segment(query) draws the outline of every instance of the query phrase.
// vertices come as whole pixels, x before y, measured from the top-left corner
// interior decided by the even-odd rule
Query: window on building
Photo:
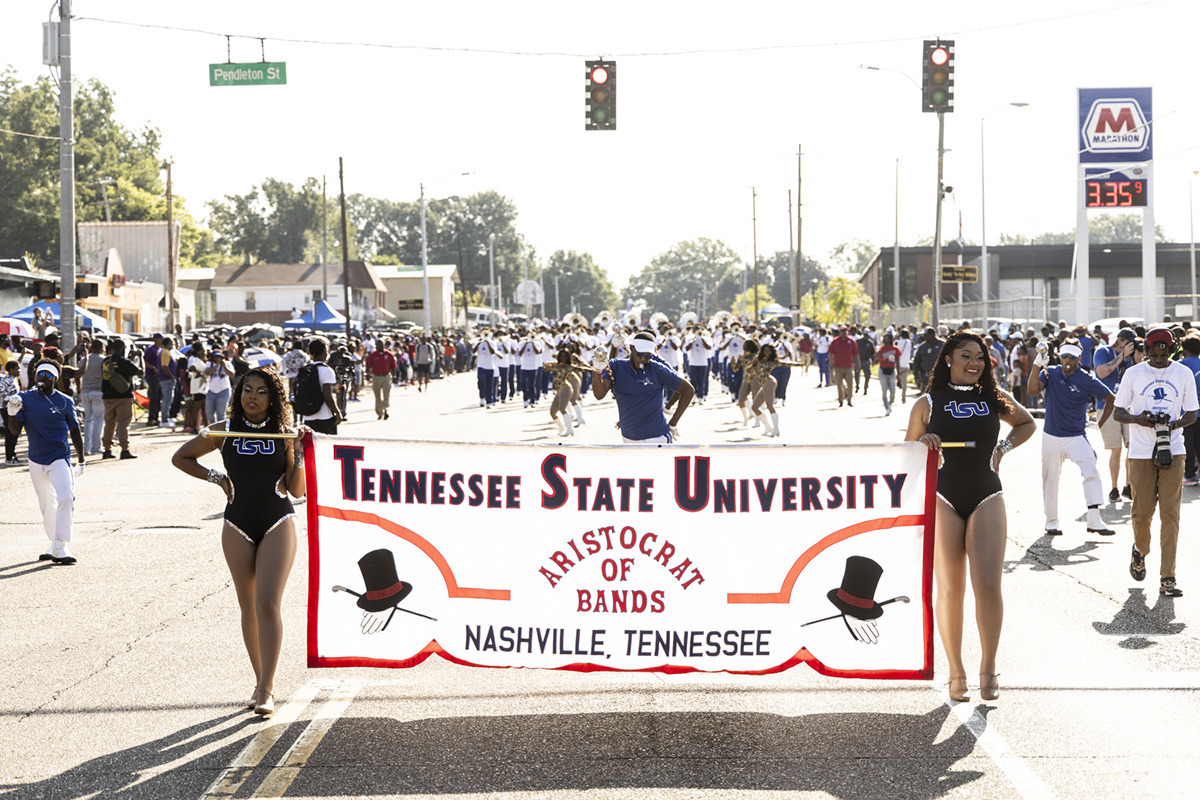
[[[256,310],[255,292],[249,291],[245,293],[245,310],[250,311]]]

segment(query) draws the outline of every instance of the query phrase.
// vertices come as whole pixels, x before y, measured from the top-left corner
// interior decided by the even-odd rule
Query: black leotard
[[[267,534],[287,519],[294,516],[294,509],[286,493],[279,493],[280,479],[286,474],[287,458],[284,440],[233,437],[223,440],[221,457],[233,487],[233,500],[227,504],[224,516],[225,521],[246,539],[256,545],[260,544]],[[245,424],[234,425],[231,419],[229,431],[251,431]],[[278,432],[268,427],[261,432]]]
[[[943,448],[938,476],[937,494],[965,520],[985,500],[1002,492],[1000,477],[991,469],[991,459],[1000,431],[999,410],[983,398],[977,389],[962,391],[947,387],[933,390],[926,396],[931,405],[927,432],[936,434],[944,441],[975,441],[975,448]]]

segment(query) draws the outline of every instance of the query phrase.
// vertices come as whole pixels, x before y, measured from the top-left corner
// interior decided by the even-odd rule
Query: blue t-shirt
[[[1191,356],[1181,359],[1179,363],[1189,368],[1193,373],[1196,379],[1198,395],[1200,395],[1200,357],[1196,356]]]
[[[1106,377],[1098,379],[1115,394],[1119,386],[1120,377],[1124,370],[1133,365],[1132,358],[1126,358],[1125,363],[1119,366]],[[1096,366],[1112,362],[1116,356],[1116,352],[1112,346],[1105,345],[1094,350],[1093,361]]]
[[[662,362],[651,359],[641,370],[634,369],[628,359],[618,359],[610,362],[613,380],[612,392],[617,401],[622,437],[633,440],[643,440],[669,435],[669,426],[664,410],[664,391],[669,398],[682,382],[681,376]]]
[[[1082,352],[1080,359],[1080,365],[1090,371],[1093,367],[1093,352],[1095,344],[1094,340],[1090,336],[1086,335],[1078,337],[1078,339]]]
[[[1084,436],[1087,420],[1087,407],[1090,396],[1101,400],[1113,394],[1102,381],[1081,369],[1077,369],[1067,377],[1059,366],[1053,366],[1042,370],[1038,376],[1044,387],[1045,405],[1044,433],[1060,437]]]
[[[71,460],[69,429],[78,427],[74,404],[70,397],[57,391],[46,397],[38,388],[20,392],[23,404],[15,418],[24,424],[28,439],[28,457],[31,462],[45,466],[59,459]]]

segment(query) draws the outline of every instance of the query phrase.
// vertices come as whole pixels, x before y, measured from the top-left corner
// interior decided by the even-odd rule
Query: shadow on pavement
[[[1159,596],[1153,607],[1148,606],[1144,588],[1137,587],[1129,589],[1129,597],[1110,622],[1093,622],[1093,628],[1101,635],[1126,637],[1118,645],[1126,649],[1145,649],[1155,644],[1145,637],[1173,636],[1183,633],[1187,623],[1173,622],[1176,616],[1174,598]]]
[[[870,713],[825,714],[791,717],[762,713],[616,713],[438,718],[403,722],[384,717],[339,718],[289,789],[289,794],[308,796],[380,796],[507,792],[582,791],[613,787],[630,790],[676,788],[733,791],[819,792],[842,798],[938,798],[983,776],[979,771],[954,769],[955,763],[972,753],[977,740],[964,726],[958,726],[950,737],[937,741],[950,709],[943,705],[925,715]]]
[[[1091,554],[1098,549],[1102,542],[1086,541],[1072,548],[1058,549],[1053,546],[1056,540],[1068,538],[1068,535],[1055,537],[1044,535],[1031,544],[1019,561],[1006,561],[1003,570],[1005,574],[1014,572],[1022,565],[1028,566],[1034,571],[1049,571],[1055,568],[1095,562],[1099,560],[1097,556]]]
[[[0,566],[0,580],[20,577],[48,569],[56,565],[52,562],[33,560],[26,562],[22,562],[10,565]]]
[[[0,785],[0,798],[23,798],[30,797],[64,799],[119,796],[125,798],[195,797],[200,795],[220,771],[224,770],[245,746],[245,738],[238,735],[247,727],[255,725],[256,720],[239,711],[196,724],[150,742],[90,760],[46,780],[22,784]],[[188,760],[189,754],[228,738],[229,744],[198,759]],[[182,759],[183,764],[148,777],[144,775]],[[244,722],[231,726],[224,725],[236,716],[246,717]]]

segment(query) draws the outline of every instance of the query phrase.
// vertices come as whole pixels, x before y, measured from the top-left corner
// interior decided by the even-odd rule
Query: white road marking
[[[312,681],[299,689],[271,718],[269,726],[256,734],[242,751],[201,796],[201,800],[213,798],[230,798],[234,795],[272,747],[314,698],[326,683],[318,681]]]
[[[331,727],[351,703],[362,685],[357,682],[342,682],[335,688],[331,697],[318,711],[307,727],[287,751],[277,766],[271,771],[251,797],[256,798],[279,798],[283,796]]]
[[[1002,771],[1021,797],[1027,800],[1053,800],[1056,796],[1047,784],[1038,777],[1022,758],[1012,751],[1003,738],[971,702],[958,703],[948,702],[952,712],[975,738],[980,746]]]

